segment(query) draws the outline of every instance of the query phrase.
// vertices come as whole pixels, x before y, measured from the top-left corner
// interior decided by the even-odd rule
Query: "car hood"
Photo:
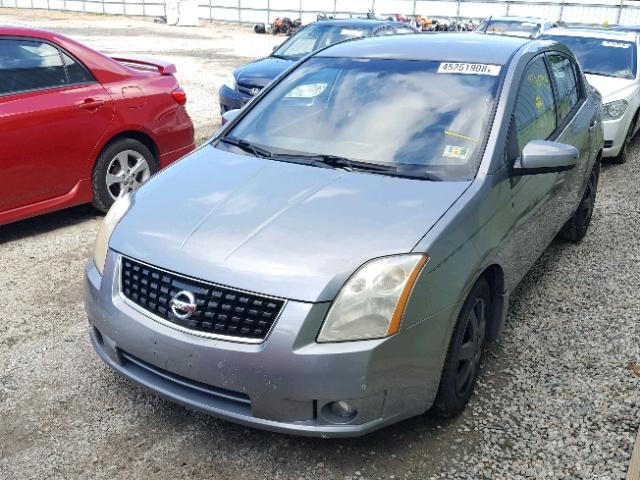
[[[311,302],[332,300],[346,279],[363,263],[375,257],[410,252],[431,227],[469,186],[471,182],[435,182],[321,168],[269,160],[223,151],[207,145],[161,172],[135,193],[130,210],[119,223],[110,240],[110,248],[130,257],[165,269],[210,282],[269,295]]]
[[[234,73],[237,83],[260,87],[264,87],[268,84],[281,73],[295,63],[293,60],[289,60],[272,57],[267,57],[248,64],[235,70]]]
[[[600,75],[586,74],[587,81],[600,92],[603,98],[603,104],[614,100],[623,99],[630,95],[635,84],[634,80],[610,77]],[[627,89],[631,90],[627,94]]]

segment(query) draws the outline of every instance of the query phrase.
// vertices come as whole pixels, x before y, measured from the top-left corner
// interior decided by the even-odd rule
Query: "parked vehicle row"
[[[480,43],[467,34],[379,36],[339,43],[309,54],[260,90],[248,105],[225,113],[226,125],[206,144],[115,203],[105,219],[86,270],[85,299],[94,350],[113,370],[176,402],[249,426],[309,436],[358,436],[433,408],[442,416],[453,416],[465,407],[473,391],[485,344],[500,333],[511,292],[555,236],[580,242],[590,225],[597,191],[603,145],[600,93],[590,88],[572,52],[560,43],[502,36],[485,36]]]

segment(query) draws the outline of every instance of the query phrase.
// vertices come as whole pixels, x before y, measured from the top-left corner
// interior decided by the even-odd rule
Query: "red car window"
[[[0,40],[0,94],[13,93],[62,86],[68,83],[64,65],[58,50],[50,44],[36,41],[17,39]]]

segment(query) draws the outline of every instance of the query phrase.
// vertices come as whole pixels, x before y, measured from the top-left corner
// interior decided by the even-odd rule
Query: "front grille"
[[[261,86],[246,84],[238,84],[238,91],[243,94],[252,96],[256,95],[251,93],[251,90],[255,88],[259,92],[262,88]]]
[[[604,143],[604,148],[612,148],[613,146],[613,141],[611,140],[605,140]]]
[[[121,265],[121,291],[126,298],[135,304],[169,322],[191,330],[219,336],[234,337],[255,341],[264,340],[284,306],[284,300],[240,291],[185,277],[175,273],[169,272],[123,257]],[[174,315],[170,305],[171,299],[182,291],[192,292],[198,308],[189,318],[184,319]]]

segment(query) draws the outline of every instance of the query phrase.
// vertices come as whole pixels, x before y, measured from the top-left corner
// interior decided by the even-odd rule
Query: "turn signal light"
[[[180,88],[176,89],[171,94],[175,102],[180,105],[185,105],[187,101],[187,96],[185,91]]]

